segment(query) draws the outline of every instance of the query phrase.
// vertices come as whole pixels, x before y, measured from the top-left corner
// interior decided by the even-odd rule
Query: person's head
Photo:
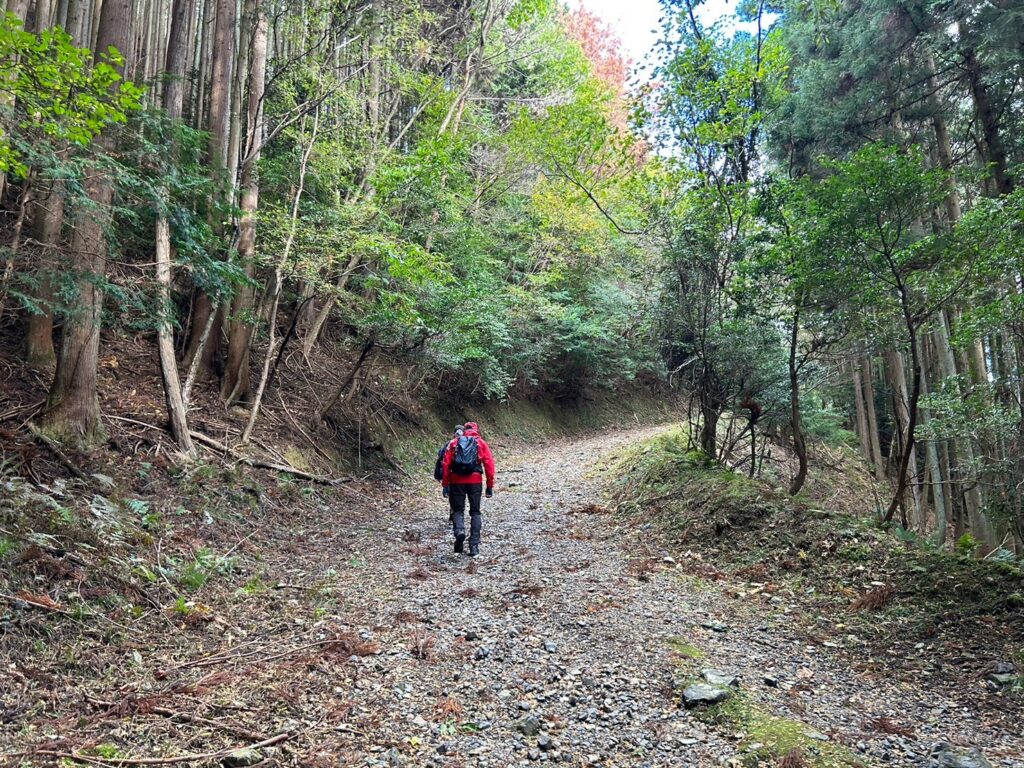
[[[479,428],[477,423],[473,422],[466,422],[464,426],[466,432],[479,432]]]
[[[455,426],[454,431],[454,436],[461,436],[465,431],[465,425],[461,424]]]

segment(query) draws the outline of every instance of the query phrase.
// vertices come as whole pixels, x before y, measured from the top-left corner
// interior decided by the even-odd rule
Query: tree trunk
[[[77,280],[76,310],[65,319],[59,358],[55,376],[48,395],[42,422],[43,429],[52,437],[87,447],[98,442],[103,436],[97,389],[97,373],[103,297],[102,282],[105,276],[107,248],[105,228],[110,219],[114,189],[111,179],[96,170],[86,175],[85,191],[94,206],[78,213],[71,243],[71,248]],[[131,38],[132,9],[130,0],[105,0],[99,18],[96,50],[105,51],[111,46],[127,51]],[[96,142],[101,150],[113,150],[113,143],[109,136],[101,135]]]
[[[184,113],[185,93],[185,82],[188,58],[191,41],[188,36],[191,20],[195,13],[195,0],[173,0],[164,71],[163,103],[169,117],[173,119],[181,119]]]
[[[60,248],[64,214],[63,184],[59,181],[51,181],[48,186],[48,196],[39,202],[34,225],[34,236],[43,251],[37,271],[38,286],[35,293],[39,311],[29,314],[25,339],[26,361],[31,365],[50,368],[57,361],[53,341],[54,315],[54,293],[51,274],[57,263],[56,251]]]
[[[155,251],[158,294],[161,301],[161,317],[159,322],[157,339],[164,394],[172,435],[184,455],[193,460],[197,454],[191,438],[175,352],[171,315],[173,308],[171,293],[172,271],[172,260],[169,223],[165,213],[162,209],[157,218]],[[187,58],[187,41],[183,28],[187,26],[193,0],[174,0],[165,67],[164,109],[172,122],[180,121],[183,110],[185,65]],[[160,193],[166,202],[168,191],[164,188]]]
[[[887,359],[892,361],[892,367],[886,365],[892,375],[894,409],[899,413],[902,409],[902,418],[897,419],[899,431],[899,422],[903,422],[901,445],[896,477],[896,485],[892,500],[884,518],[884,522],[890,522],[901,504],[907,487],[912,482],[909,471],[912,466],[916,475],[915,431],[917,422],[922,376],[921,359],[919,350],[916,326],[907,314],[906,299],[904,298],[904,312],[909,345],[912,370],[911,383],[908,394],[902,356],[897,350],[892,350],[887,353]],[[919,485],[914,477],[912,485],[916,513],[920,517],[921,504]]]
[[[228,178],[229,166],[228,159],[232,102],[233,67],[236,59],[235,45],[237,20],[237,0],[213,0],[215,4],[215,29],[212,50],[212,71],[210,79],[210,89],[208,158],[215,183],[214,198],[211,202],[214,230],[219,235],[224,235],[223,208],[232,198],[233,178]],[[207,336],[205,344],[201,344],[204,329],[211,314],[216,312],[213,300],[204,292],[198,292],[195,302],[187,356],[188,362],[198,359],[201,373],[213,375],[220,333],[215,331]]]
[[[931,489],[934,503],[935,515],[935,533],[933,539],[934,546],[941,547],[945,544],[949,517],[944,484],[944,477],[941,470],[937,441],[933,439],[929,439],[926,444],[926,461],[931,482]],[[921,420],[922,426],[927,426],[930,416],[928,409],[922,408],[921,413]],[[927,375],[922,375],[922,391],[926,397],[929,393]]]
[[[798,459],[798,469],[789,486],[789,495],[796,495],[802,488],[806,479],[808,468],[807,448],[803,431],[800,404],[800,390],[799,373],[797,360],[800,316],[798,309],[794,314],[791,327],[789,357],[790,397],[790,416],[794,450]],[[753,423],[751,427],[753,436]]]
[[[303,353],[304,357],[307,361],[320,336],[336,300],[335,296],[330,296],[319,311],[308,333],[303,342]],[[338,295],[346,288],[349,277],[358,266],[362,255],[354,252],[350,257],[345,269],[339,274],[335,287]]]
[[[701,427],[699,437],[699,442],[701,449],[705,454],[709,460],[713,461],[717,460],[717,432],[718,422],[720,414],[715,408],[702,403],[701,408]]]
[[[69,0],[67,12],[67,24],[65,30],[77,46],[86,46],[89,26],[89,21],[91,17],[89,0]]]
[[[861,359],[861,370],[865,402],[867,413],[867,426],[871,449],[871,460],[876,478],[880,481],[885,481],[885,464],[880,445],[880,436],[875,399],[873,366],[869,357],[865,354]]]
[[[258,207],[259,190],[256,169],[261,153],[263,137],[263,103],[266,74],[268,24],[266,16],[261,7],[257,12],[252,47],[252,58],[249,79],[247,138],[241,173],[241,193],[238,244],[238,257],[250,279],[255,275],[255,254],[256,214]],[[233,305],[228,330],[228,352],[221,394],[229,404],[248,398],[250,387],[249,363],[252,335],[251,327],[248,321],[253,305],[253,292],[249,286],[240,286]]]
[[[290,257],[298,224],[299,210],[310,156],[315,145],[319,126],[319,107],[314,114],[312,130],[308,144],[301,161],[298,173],[298,183],[293,203],[288,234],[283,252],[274,273],[271,293],[272,301],[268,324],[268,345],[250,416],[242,435],[242,444],[248,444],[258,415],[264,393],[269,379],[270,367],[277,350],[277,329],[276,324],[283,279],[283,270]]]
[[[854,401],[856,416],[856,430],[860,440],[862,456],[870,465],[873,461],[864,400],[861,371],[857,365],[852,365],[851,369],[854,392]]]
[[[960,40],[966,44],[961,54],[963,67],[974,104],[976,113],[982,132],[987,161],[990,166],[997,194],[1008,194],[1013,191],[1015,184],[1009,173],[1007,155],[1000,133],[1000,110],[992,101],[982,64],[978,58],[976,49],[970,42],[970,32],[965,21],[959,20],[958,27]]]

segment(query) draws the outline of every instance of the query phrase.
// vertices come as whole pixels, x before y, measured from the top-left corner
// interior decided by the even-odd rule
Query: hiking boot
[[[474,557],[479,554],[479,546],[471,543],[469,552],[469,556]]]
[[[455,535],[454,550],[455,553],[462,553],[464,548],[465,533],[460,533]]]

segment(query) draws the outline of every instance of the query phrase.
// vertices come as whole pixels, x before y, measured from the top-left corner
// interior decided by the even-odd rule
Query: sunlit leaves
[[[0,171],[24,175],[27,168],[8,137],[13,133],[29,134],[39,132],[51,140],[62,141],[85,147],[104,129],[113,124],[125,122],[129,113],[140,108],[143,91],[131,82],[124,81],[116,67],[124,63],[120,53],[112,48],[102,54],[94,66],[92,51],[74,46],[70,37],[59,28],[45,30],[38,36],[25,31],[17,17],[8,12],[0,24],[0,91],[6,94],[2,118],[5,129],[0,141]]]

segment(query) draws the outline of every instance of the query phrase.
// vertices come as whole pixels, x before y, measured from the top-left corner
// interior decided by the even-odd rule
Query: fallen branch
[[[252,744],[205,753],[197,753],[165,758],[101,758],[76,752],[64,752],[46,749],[0,754],[0,762],[9,759],[38,755],[70,760],[100,766],[159,765],[168,765],[178,763],[217,760],[227,757],[243,749],[258,749],[274,745],[293,738],[293,734],[287,732]]]
[[[246,739],[259,740],[263,736],[248,729],[216,720],[178,711],[164,707],[154,707],[146,711],[177,721],[182,721],[219,729],[227,733]],[[90,704],[108,709],[110,714],[117,714],[117,703],[86,697]]]
[[[267,469],[287,473],[322,485],[334,485],[338,483],[351,482],[353,478],[331,478],[306,472],[291,466],[248,457],[241,454],[222,443],[200,432],[190,431],[191,437],[198,442],[231,457],[237,461],[254,467]]]
[[[190,661],[167,669],[159,670],[155,673],[156,680],[164,680],[173,672],[177,672],[182,670],[213,666],[218,664],[227,663],[237,664],[242,662],[253,663],[264,663],[322,646],[338,643],[338,637],[321,640],[310,642],[265,656],[260,655],[265,648],[260,648],[241,654],[234,655],[226,654],[218,654],[206,658]]]
[[[71,615],[67,611],[55,606],[48,605],[36,599],[33,599],[27,596],[10,595],[5,593],[0,593],[0,598],[8,601],[14,604],[22,604],[67,616]]]

